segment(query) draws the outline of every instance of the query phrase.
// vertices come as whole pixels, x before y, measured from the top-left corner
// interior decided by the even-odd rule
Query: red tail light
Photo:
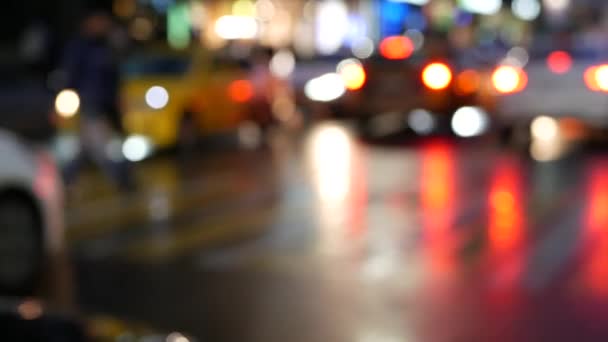
[[[414,47],[412,42],[408,37],[404,36],[392,36],[384,39],[380,44],[379,49],[380,53],[384,58],[394,60],[405,59],[411,56],[414,50]]]
[[[554,73],[558,74],[562,74],[566,73],[571,69],[572,63],[572,59],[570,55],[566,52],[562,51],[556,51],[552,53],[547,57],[547,65],[550,70]]]
[[[238,80],[234,81],[229,85],[228,90],[229,95],[232,100],[239,103],[246,102],[252,99],[254,95],[254,90],[253,86],[250,81],[246,80]]]
[[[455,82],[455,90],[458,95],[467,95],[475,93],[479,88],[480,83],[480,79],[479,74],[474,70],[470,69],[462,72],[456,77]]]

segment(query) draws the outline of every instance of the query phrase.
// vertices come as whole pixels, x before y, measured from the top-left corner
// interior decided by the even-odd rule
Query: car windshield
[[[138,56],[128,59],[122,66],[123,75],[127,77],[132,77],[148,75],[177,75],[185,73],[188,69],[190,65],[189,59],[185,57],[173,56]]]

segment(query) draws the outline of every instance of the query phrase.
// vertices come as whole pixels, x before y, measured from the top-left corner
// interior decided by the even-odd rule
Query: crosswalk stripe
[[[197,222],[185,227],[181,227],[178,233],[159,236],[150,236],[134,243],[128,247],[124,254],[128,260],[142,262],[153,262],[178,257],[194,250],[226,242],[232,242],[239,239],[245,239],[258,235],[271,228],[273,220],[279,214],[277,209],[274,205],[261,208],[255,208],[228,217],[224,216],[217,218],[205,223]]]
[[[150,202],[156,194],[150,193],[132,200],[118,199],[111,205],[117,206],[112,209],[101,206],[88,208],[79,215],[89,218],[83,222],[74,222],[68,225],[68,240],[72,243],[76,243],[101,236],[152,224],[154,220],[151,216],[153,210],[150,206]],[[187,184],[179,189],[173,189],[169,192],[160,194],[167,202],[168,217],[163,219],[169,219],[173,217],[178,217],[184,213],[220,203],[228,205],[231,200],[244,192],[252,192],[256,189],[244,189],[229,182],[217,182],[202,184]]]

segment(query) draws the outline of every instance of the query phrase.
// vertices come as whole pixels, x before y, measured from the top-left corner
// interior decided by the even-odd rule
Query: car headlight
[[[326,102],[331,102],[341,97],[346,92],[346,88],[342,77],[336,73],[328,73],[308,81],[305,85],[304,91],[306,96],[313,101]]]
[[[451,126],[454,133],[461,137],[471,137],[478,136],[486,132],[489,122],[488,116],[485,111],[477,107],[460,107],[454,114],[451,121]]]
[[[122,153],[126,159],[132,162],[137,162],[143,160],[151,155],[153,151],[153,145],[149,138],[145,136],[141,135],[131,135],[125,139],[122,145]]]

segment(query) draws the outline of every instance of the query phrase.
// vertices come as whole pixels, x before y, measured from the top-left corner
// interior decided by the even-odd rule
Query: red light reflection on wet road
[[[586,269],[586,282],[587,286],[592,293],[603,297],[608,296],[608,164],[601,164],[593,167],[590,172],[588,187],[588,205],[585,217],[586,223],[586,232],[585,241],[590,244],[589,257]]]
[[[422,148],[421,153],[421,200],[425,241],[429,263],[429,271],[435,283],[440,284],[445,282],[453,269],[454,257],[452,253],[453,242],[451,238],[450,229],[453,222],[455,191],[455,175],[454,152],[453,147],[443,142],[434,142]]]
[[[436,142],[425,147],[422,151],[421,174],[421,199],[424,216],[425,226],[428,232],[431,236],[440,235],[446,232],[449,228],[453,214],[454,198],[454,179],[455,175],[453,155],[453,150],[449,145],[440,142]]]
[[[348,202],[348,233],[349,237],[360,237],[365,234],[366,230],[367,207],[368,201],[367,174],[366,155],[364,149],[357,145],[353,152],[352,162],[354,166],[350,168],[351,176],[351,181]]]
[[[504,160],[498,162],[491,182],[488,200],[489,208],[489,225],[488,236],[491,249],[496,252],[511,250],[519,246],[522,242],[524,225],[524,209],[523,202],[521,173],[516,162],[512,160]]]

